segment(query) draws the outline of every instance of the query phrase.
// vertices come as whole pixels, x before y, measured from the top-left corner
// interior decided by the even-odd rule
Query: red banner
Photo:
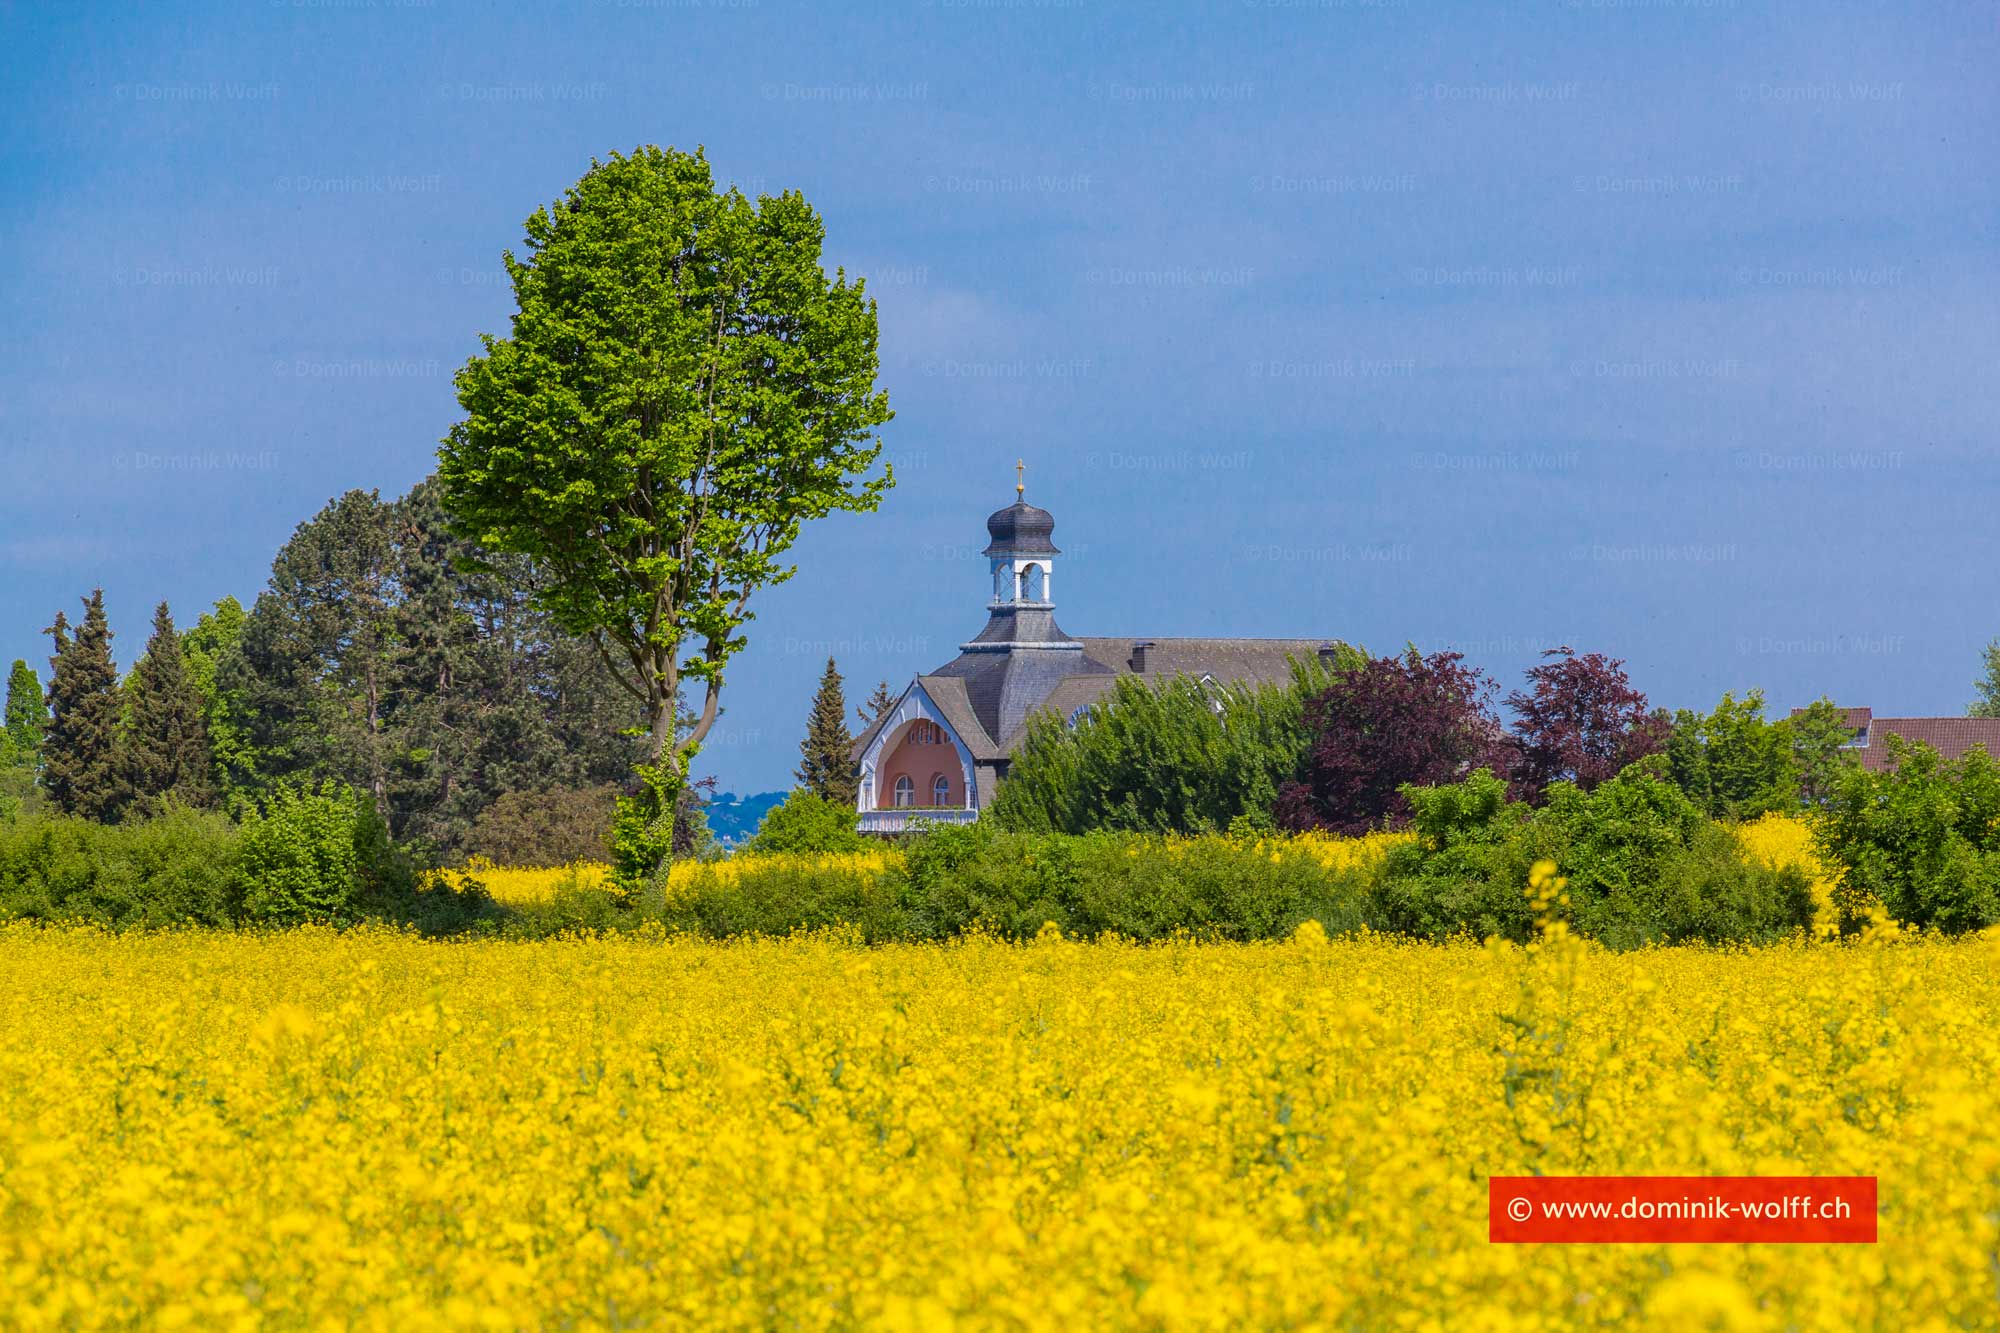
[[[1875,1243],[1877,1239],[1877,1180],[1871,1176],[1833,1177],[1563,1176],[1555,1177],[1491,1177],[1489,1184],[1489,1241],[1496,1243]]]

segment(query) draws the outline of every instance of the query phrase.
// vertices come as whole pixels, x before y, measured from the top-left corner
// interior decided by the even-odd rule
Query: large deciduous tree
[[[1502,735],[1488,705],[1491,687],[1481,672],[1464,664],[1462,655],[1443,651],[1423,658],[1413,646],[1404,656],[1373,659],[1353,666],[1305,705],[1304,721],[1312,738],[1298,776],[1280,791],[1273,811],[1280,826],[1295,831],[1322,830],[1351,835],[1407,818],[1408,804],[1398,790],[1405,784],[1424,786],[1459,780],[1478,764],[1493,761]]]
[[[1633,761],[1661,750],[1672,727],[1668,720],[1649,711],[1645,695],[1632,686],[1620,660],[1594,652],[1579,656],[1566,646],[1545,651],[1542,662],[1527,673],[1530,689],[1509,693],[1505,703],[1516,715],[1514,738],[1518,753],[1514,778],[1525,799],[1538,802],[1549,783],[1568,780],[1588,792]]]
[[[117,756],[121,706],[117,674],[110,650],[110,635],[100,588],[85,599],[85,618],[73,635],[65,616],[59,612],[49,631],[55,647],[48,697],[50,718],[43,744],[43,788],[57,810],[99,820],[112,820],[124,809],[129,794],[122,780]]]
[[[1804,709],[1797,710],[1785,723],[1797,778],[1799,800],[1816,808],[1830,800],[1841,784],[1847,771],[1859,765],[1851,745],[1856,731],[1847,724],[1846,713],[1823,696]]]
[[[842,677],[833,658],[829,656],[809,714],[807,732],[801,743],[801,764],[794,774],[802,788],[838,806],[854,807],[858,791],[858,776],[851,753],[853,738],[847,727]]]
[[[643,797],[621,817],[620,872],[631,882],[657,873],[671,855],[668,830],[689,760],[718,717],[726,666],[741,646],[753,594],[795,572],[783,559],[807,519],[875,508],[894,478],[869,476],[880,449],[871,433],[891,416],[878,376],[876,311],[860,284],[822,271],[823,222],[798,192],[749,200],[734,188],[718,193],[704,155],[648,147],[594,164],[560,201],[527,219],[525,256],[505,255],[518,308],[508,337],[489,336],[455,381],[465,415],[441,446],[439,478],[459,531],[487,550],[525,555],[547,576],[538,598],[568,632],[590,636],[646,716]],[[701,698],[690,725],[677,725],[683,683]]]
[[[1767,812],[1793,809],[1798,803],[1800,783],[1789,727],[1784,722],[1768,723],[1763,716],[1763,692],[1753,689],[1741,700],[1726,692],[1715,710],[1706,716],[1684,709],[1676,712],[1665,748],[1669,776],[1709,817],[1745,819]]]
[[[151,635],[145,653],[134,668],[130,685],[130,715],[122,752],[123,781],[143,813],[156,813],[169,801],[200,807],[214,804],[213,759],[209,746],[201,696],[187,672],[180,642],[166,601],[157,606]]]
[[[255,753],[250,743],[245,706],[241,691],[228,676],[228,664],[241,643],[247,616],[242,604],[233,596],[225,596],[179,636],[187,674],[201,697],[204,723],[214,763],[215,786],[224,796],[253,782],[255,768]]]

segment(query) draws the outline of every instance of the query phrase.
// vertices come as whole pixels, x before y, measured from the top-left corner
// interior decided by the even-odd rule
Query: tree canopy
[[[441,446],[439,477],[458,532],[488,550],[525,555],[544,576],[535,596],[566,631],[589,637],[646,716],[647,821],[652,837],[620,859],[622,874],[648,875],[670,854],[663,827],[691,755],[716,721],[727,664],[741,647],[754,593],[794,573],[784,559],[805,522],[837,510],[873,510],[893,478],[868,476],[880,450],[871,433],[892,415],[879,388],[876,313],[861,284],[822,271],[823,222],[796,191],[751,201],[735,188],[717,192],[705,155],[647,146],[594,164],[561,200],[527,219],[525,255],[505,254],[517,308],[507,337],[487,336],[455,381],[464,416]],[[675,725],[684,680],[701,696],[690,726]]]

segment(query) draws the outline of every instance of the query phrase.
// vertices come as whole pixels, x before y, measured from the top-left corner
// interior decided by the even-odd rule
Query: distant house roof
[[[1893,765],[1886,738],[1891,735],[1931,747],[1945,760],[1956,760],[1975,747],[1983,747],[1988,754],[2000,760],[2000,718],[1952,717],[1895,717],[1875,716],[1870,708],[1842,708],[1844,724],[1857,733],[1850,747],[1865,769],[1884,772]],[[1792,716],[1797,717],[1805,710],[1793,709]]]

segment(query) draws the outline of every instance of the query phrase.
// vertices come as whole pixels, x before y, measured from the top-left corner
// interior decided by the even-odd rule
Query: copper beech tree
[[[657,882],[671,856],[671,816],[691,758],[717,720],[727,665],[742,647],[753,595],[796,572],[784,559],[805,522],[837,510],[872,511],[894,478],[870,475],[881,448],[872,433],[892,415],[878,385],[877,318],[860,282],[822,271],[823,222],[798,192],[750,200],[734,188],[718,192],[704,154],[648,147],[594,164],[560,201],[527,219],[525,256],[505,255],[518,309],[507,337],[488,336],[455,380],[464,415],[439,450],[444,502],[459,532],[489,550],[528,555],[539,577],[538,599],[566,631],[591,638],[618,681],[643,707],[647,733],[639,795],[621,804],[613,854],[622,883]],[[679,722],[683,687],[691,721]]]

